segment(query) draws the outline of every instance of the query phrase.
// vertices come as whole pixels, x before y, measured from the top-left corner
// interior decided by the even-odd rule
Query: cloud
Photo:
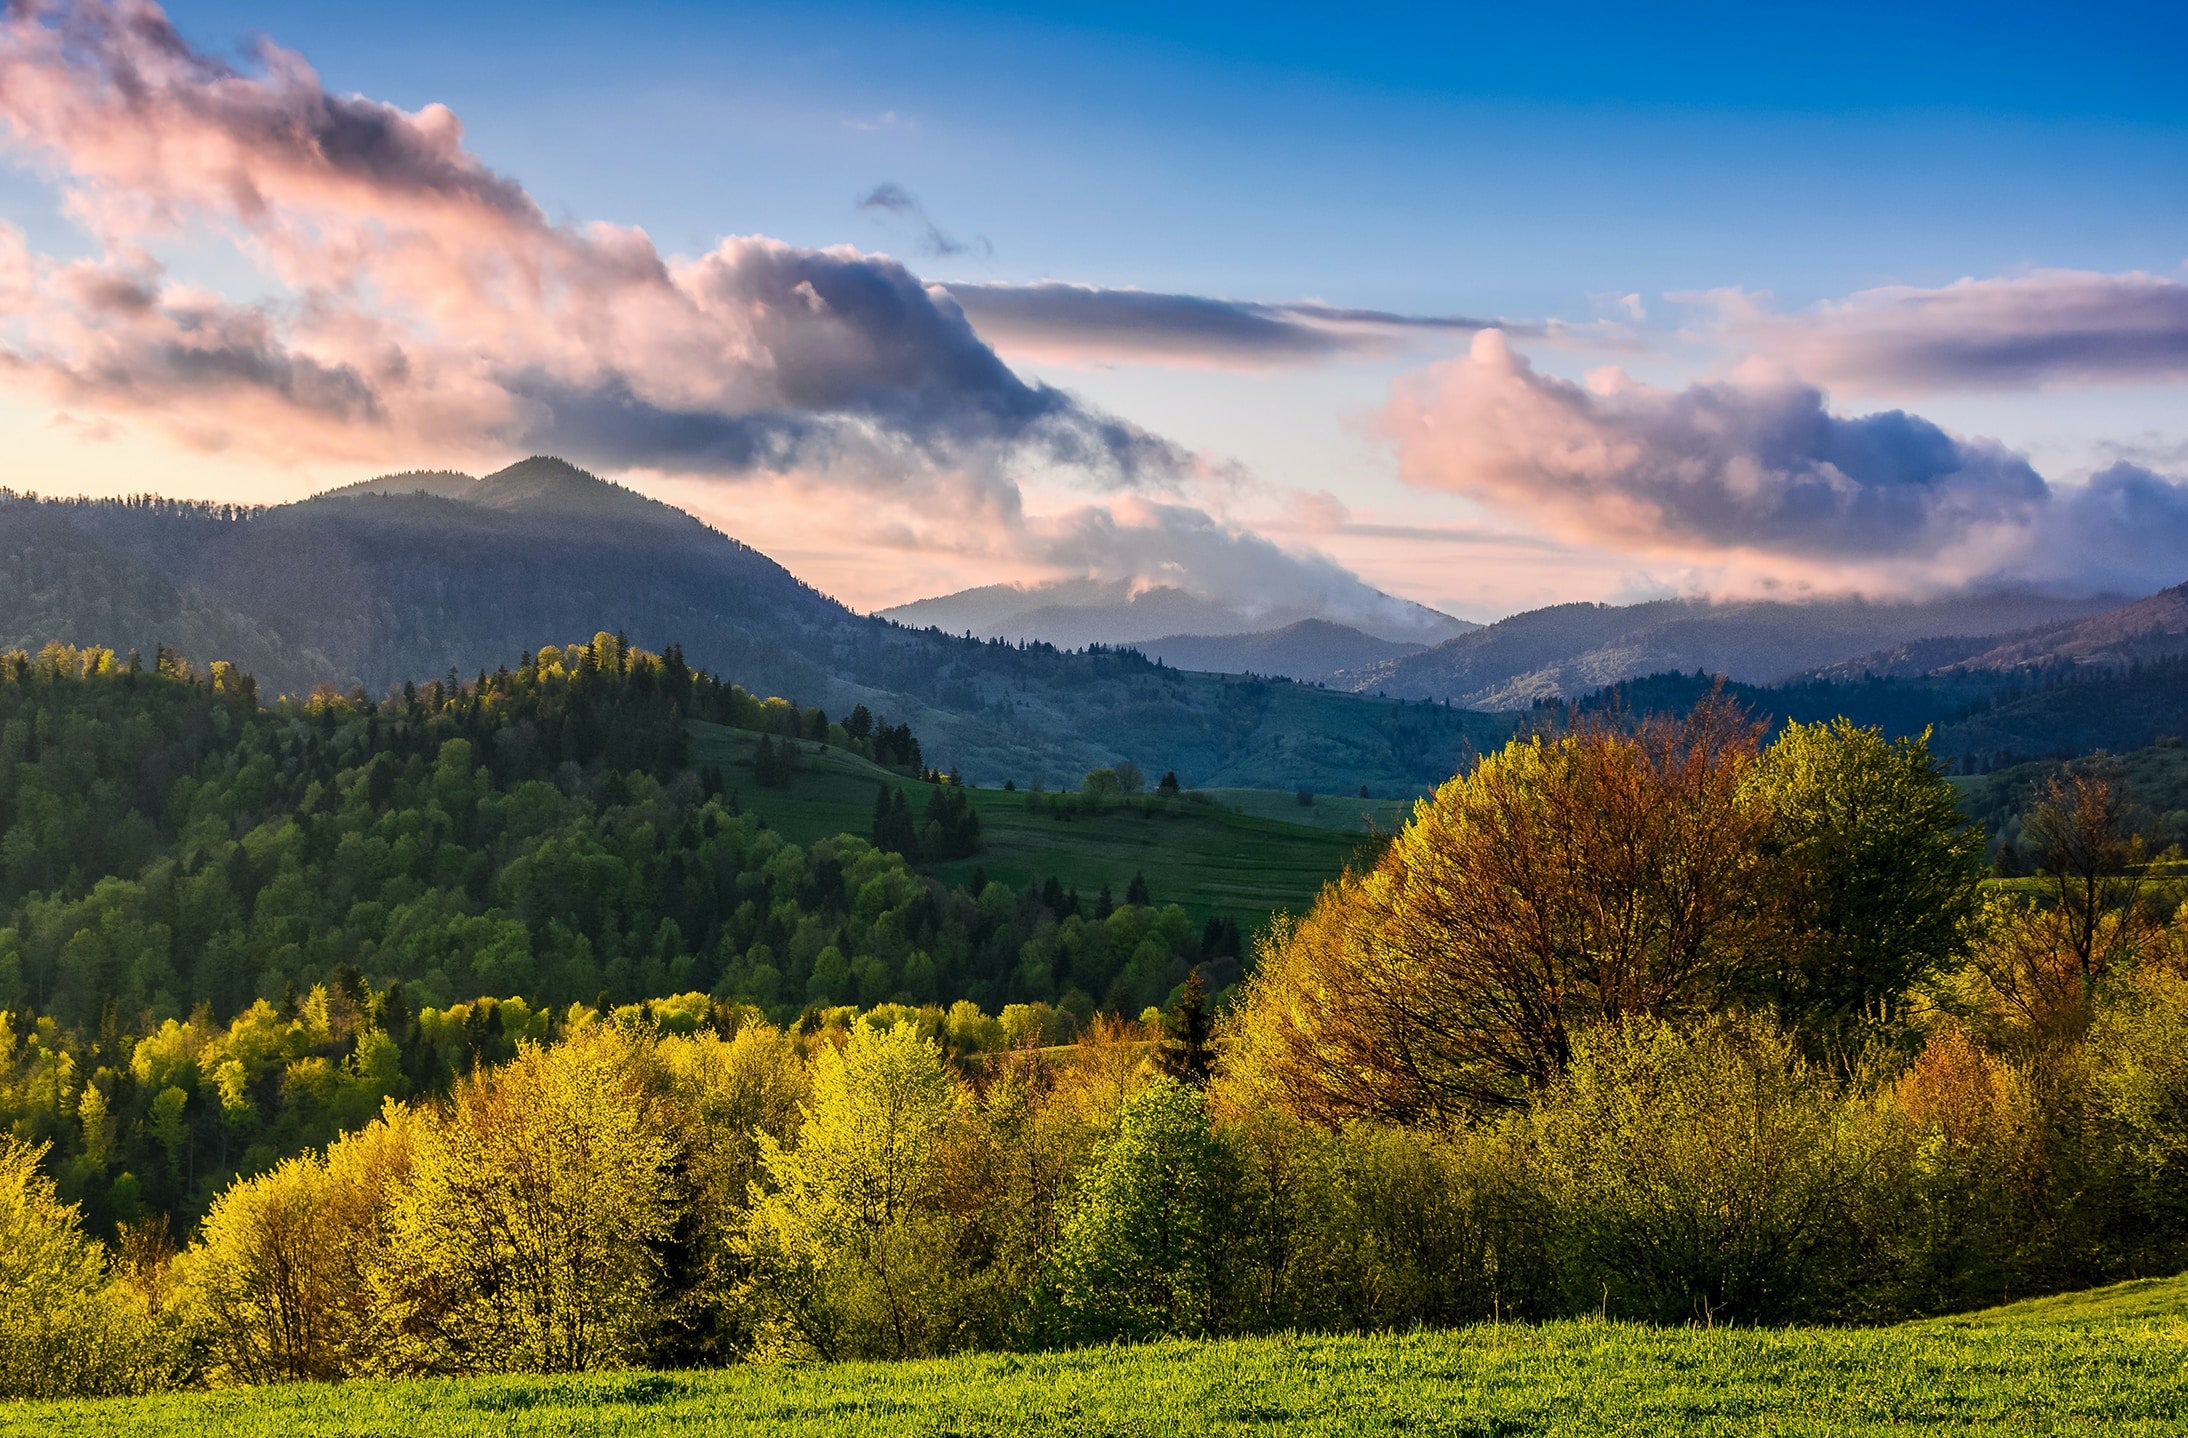
[[[986,340],[1011,352],[1071,363],[1131,362],[1222,367],[1257,367],[1321,362],[1355,355],[1389,353],[1419,339],[1440,334],[1472,334],[1499,322],[1475,318],[1414,316],[1312,303],[1266,303],[1045,281],[1032,284],[952,284],[948,290]]]
[[[1829,411],[1823,392],[1784,373],[1750,368],[1729,379],[1670,391],[1640,384],[1611,369],[1583,386],[1538,373],[1493,330],[1476,338],[1467,356],[1399,383],[1382,418],[1407,481],[1459,493],[1564,540],[1779,579],[1799,586],[1868,592],[1950,588],[1997,581],[2032,581],[2083,588],[2179,583],[2188,562],[2188,490],[2149,471],[2121,464],[2082,487],[2052,485],[2019,456],[1992,442],[1957,438],[1918,416],[1895,411],[1846,418]]]
[[[1228,606],[1246,625],[1284,624],[1306,616],[1321,617],[1383,635],[1432,642],[1449,636],[1454,627],[1447,618],[1372,587],[1335,560],[1314,550],[1288,548],[1195,507],[1125,496],[1101,505],[1082,506],[1060,515],[1028,519],[1025,529],[1026,552],[1039,564],[1070,577],[1129,589],[1172,588]]]
[[[1778,315],[1744,303],[1730,307],[1722,324],[1727,337],[1775,356],[1821,381],[1869,390],[2019,389],[2061,383],[2140,383],[2188,377],[2188,283],[2156,274],[2047,270],[2006,278],[1966,279],[1936,289],[1899,286],[1870,289],[1798,314]]]
[[[918,236],[923,252],[934,257],[953,257],[970,253],[992,259],[994,247],[985,236],[976,236],[969,241],[961,240],[941,230],[929,216],[923,205],[903,187],[893,182],[883,182],[858,201],[857,208],[863,211],[878,212],[909,224]]]
[[[1021,380],[973,330],[956,303],[893,260],[844,248],[808,251],[762,237],[729,237],[698,258],[664,257],[638,229],[551,223],[525,189],[465,149],[457,117],[438,104],[412,112],[359,96],[330,95],[301,57],[262,42],[244,68],[194,50],[146,0],[29,0],[0,18],[0,136],[52,176],[101,251],[94,261],[65,262],[30,252],[19,233],[0,235],[0,375],[73,406],[160,427],[202,447],[244,446],[281,457],[556,448],[583,460],[736,473],[805,463],[894,481],[930,470],[1031,461],[1074,467],[1110,485],[1171,481],[1193,464],[1177,447],[1048,386]],[[235,246],[276,282],[274,298],[248,305],[174,281],[153,255],[165,241],[211,235]]]

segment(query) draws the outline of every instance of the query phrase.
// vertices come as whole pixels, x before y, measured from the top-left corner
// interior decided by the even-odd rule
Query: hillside
[[[2070,666],[2114,669],[2188,655],[2188,583],[2123,607],[2074,622],[2061,623],[2007,639],[1953,663],[1950,668],[1969,671],[2025,669],[2052,666]]]
[[[1641,1328],[1585,1320],[1366,1337],[1281,1337],[886,1363],[745,1367],[716,1371],[293,1385],[163,1397],[0,1406],[0,1433],[59,1438],[127,1431],[145,1438],[219,1431],[234,1438],[403,1433],[423,1438],[516,1434],[931,1435],[1101,1434],[1124,1438],[1283,1432],[1482,1435],[1638,1433],[1858,1435],[1965,1434],[2042,1431],[2172,1432],[2188,1401],[2188,1339],[2179,1280],[2040,1301],[1966,1319],[1867,1329]]]
[[[946,883],[967,884],[975,872],[1023,891],[1053,878],[1089,901],[1103,888],[1120,901],[1136,876],[1144,880],[1156,905],[1179,904],[1200,923],[1220,916],[1253,931],[1276,909],[1304,912],[1317,892],[1376,837],[1358,817],[1363,809],[1398,810],[1399,805],[1333,800],[1301,809],[1292,795],[1233,789],[1172,800],[1115,800],[1095,811],[1050,812],[1043,796],[991,787],[967,791],[981,822],[983,846],[978,853],[930,867]],[[805,745],[785,788],[755,789],[745,782],[759,734],[715,725],[693,725],[692,763],[717,766],[737,785],[740,805],[797,844],[809,844],[838,833],[869,834],[877,789],[885,785],[906,792],[914,812],[922,811],[937,787],[889,770],[840,748]],[[1293,815],[1336,818],[1335,824],[1294,821]]]
[[[1180,634],[1145,641],[1134,646],[1147,656],[1177,668],[1229,674],[1261,674],[1317,682],[1332,679],[1342,672],[1421,651],[1423,644],[1392,642],[1352,627],[1309,618],[1276,630],[1234,635]]]
[[[1308,620],[1343,625],[1395,644],[1429,644],[1472,631],[1480,626],[1350,581],[1337,585],[1334,594],[1296,595],[1255,605],[1200,595],[1174,585],[1145,585],[1126,580],[1067,580],[1038,585],[988,585],[882,610],[882,616],[910,625],[1012,640],[1038,640],[1069,648],[1091,644],[1138,645],[1170,635],[1219,636],[1268,633]]]
[[[1502,736],[1502,721],[1417,706],[1406,709],[1277,682],[1230,681],[1159,666],[1135,654],[1063,652],[1046,644],[984,643],[855,614],[759,553],[675,509],[551,459],[534,458],[479,480],[443,473],[388,476],[283,507],[248,509],[154,502],[12,501],[0,506],[0,553],[17,557],[0,579],[22,598],[8,627],[29,648],[57,636],[147,653],[163,641],[201,661],[227,657],[257,675],[268,695],[361,683],[373,694],[409,678],[514,665],[543,635],[622,631],[641,646],[681,645],[691,660],[746,685],[840,714],[859,704],[916,727],[935,762],[983,783],[1013,777],[1073,785],[1086,770],[1130,759],[1152,773],[1175,769],[1186,783],[1407,793],[1445,777],[1470,748]]]
[[[1492,711],[1519,708],[1545,698],[1573,698],[1608,684],[1651,673],[1701,670],[1751,684],[1770,684],[1898,645],[1955,635],[1992,635],[2116,609],[2121,598],[2061,599],[2021,591],[1911,604],[1879,604],[1851,599],[1808,602],[1665,600],[1627,606],[1568,604],[1523,613],[1420,652],[1353,670],[1335,681],[1352,691],[1444,700]]]

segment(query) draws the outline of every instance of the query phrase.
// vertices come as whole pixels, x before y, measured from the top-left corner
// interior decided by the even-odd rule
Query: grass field
[[[2127,1285],[1960,1318],[1865,1330],[1650,1329],[1579,1321],[1381,1337],[1282,1338],[872,1365],[287,1387],[133,1400],[0,1407],[0,1434],[129,1434],[142,1438],[306,1438],[310,1435],[810,1435],[829,1438],[1059,1434],[1118,1438],[1287,1433],[1517,1438],[1521,1435],[2177,1434],[2188,1430],[2188,1280]]]
[[[1248,790],[1211,791],[1210,802],[1169,801],[1146,813],[1136,800],[1099,814],[1059,819],[1029,807],[1027,793],[977,788],[968,792],[980,815],[985,849],[977,856],[937,866],[934,872],[947,882],[964,883],[977,868],[1017,889],[1052,877],[1090,897],[1106,883],[1119,901],[1135,873],[1144,875],[1156,902],[1182,904],[1197,921],[1220,913],[1251,931],[1278,908],[1300,913],[1351,858],[1376,842],[1364,816],[1404,808],[1392,802],[1323,798],[1309,809],[1298,806],[1294,795]],[[930,786],[875,766],[843,750],[803,743],[792,784],[786,789],[758,790],[751,785],[750,758],[757,734],[695,724],[692,763],[719,766],[747,809],[798,843],[839,833],[870,834],[876,787],[884,782],[904,788],[916,815],[924,807]]]

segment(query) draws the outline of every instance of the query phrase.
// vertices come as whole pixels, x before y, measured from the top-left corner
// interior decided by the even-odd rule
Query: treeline
[[[1086,1022],[1105,1009],[1130,1014],[1165,1001],[1208,948],[1181,910],[1136,903],[1100,911],[1037,889],[946,887],[855,835],[796,846],[682,766],[689,712],[812,735],[818,712],[750,696],[601,635],[589,644],[542,650],[508,673],[406,686],[382,703],[329,694],[265,711],[227,665],[199,677],[173,658],[148,671],[101,651],[51,650],[0,665],[0,1033],[0,1124],[55,1146],[48,1165],[102,1231],[146,1213],[192,1221],[227,1177],[362,1121],[385,1095],[434,1093],[483,1050],[447,1064],[419,1056],[401,1019],[490,994],[540,1011],[619,1006],[686,990],[757,1007],[787,1023],[808,1006],[1050,1002]],[[905,847],[914,859],[960,852],[978,833],[961,790],[953,789]],[[324,1025],[304,1012],[316,988],[331,995]],[[234,1054],[219,1036],[234,1022],[250,1031]],[[1214,939],[1236,955],[1235,930]]]

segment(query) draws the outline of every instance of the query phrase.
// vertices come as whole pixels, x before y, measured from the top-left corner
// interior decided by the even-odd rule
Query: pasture
[[[1922,1435],[2020,1433],[2177,1434],[2188,1430],[2188,1279],[2043,1299],[1981,1314],[1872,1329],[1676,1329],[1577,1321],[1371,1337],[1286,1337],[871,1364],[301,1386],[0,1407],[0,1433],[64,1438],[126,1432],[137,1438],[333,1438],[337,1435],[753,1435],[871,1438],[1048,1434],[1125,1438],[1286,1433],[1518,1438],[1522,1435]]]

